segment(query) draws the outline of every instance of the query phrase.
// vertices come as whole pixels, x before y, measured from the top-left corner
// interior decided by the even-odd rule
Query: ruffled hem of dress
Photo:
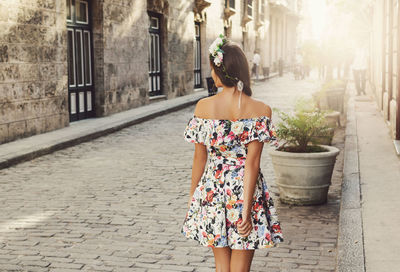
[[[238,247],[233,244],[231,245],[228,244],[224,245],[217,246],[207,243],[205,239],[201,240],[195,237],[190,235],[190,232],[185,232],[182,227],[181,229],[181,233],[187,238],[196,241],[201,245],[206,247],[215,248],[219,248],[228,247],[232,249],[239,250],[250,250],[261,249],[279,247],[279,244],[284,242],[284,240],[280,235],[276,240],[276,238],[271,240],[268,244],[260,246],[249,248]]]

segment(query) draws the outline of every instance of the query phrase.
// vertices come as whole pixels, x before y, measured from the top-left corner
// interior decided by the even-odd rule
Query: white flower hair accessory
[[[211,44],[209,48],[210,57],[211,61],[213,59],[214,64],[219,68],[223,61],[223,51],[221,48],[227,41],[225,37],[221,34],[220,34],[218,38]]]
[[[240,79],[237,83],[237,88],[240,92],[238,106],[240,109],[240,104],[242,91],[244,86],[244,84]]]
[[[242,81],[240,79],[237,84],[237,87],[239,91],[242,91],[243,89],[243,85],[244,85]]]

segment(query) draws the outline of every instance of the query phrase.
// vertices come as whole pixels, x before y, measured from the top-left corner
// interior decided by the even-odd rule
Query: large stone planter
[[[326,92],[327,99],[327,103],[328,109],[329,109],[343,113],[344,111],[344,101],[345,87],[341,88],[331,89],[327,91]]]
[[[329,89],[325,91],[321,91],[313,94],[314,100],[316,103],[317,107],[321,110],[330,110],[337,111],[341,113],[345,112],[344,111],[344,103],[345,87],[343,86],[344,87],[333,89]]]
[[[299,205],[309,205],[322,204],[326,202],[329,187],[331,183],[331,179],[334,166],[339,149],[333,146],[321,145],[327,149],[327,152],[309,153],[296,153],[271,150],[269,152],[271,156],[276,178],[276,183],[280,193],[280,199],[283,203]]]

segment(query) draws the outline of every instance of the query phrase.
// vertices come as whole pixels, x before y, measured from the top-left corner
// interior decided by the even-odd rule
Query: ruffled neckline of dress
[[[193,114],[192,117],[194,119],[205,120],[209,121],[226,122],[237,122],[242,121],[255,120],[266,119],[270,119],[269,117],[264,115],[256,117],[247,118],[233,119],[235,120],[225,119],[218,119],[204,118],[198,117]]]

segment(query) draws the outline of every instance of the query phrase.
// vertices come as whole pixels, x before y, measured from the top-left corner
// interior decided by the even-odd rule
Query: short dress
[[[181,233],[186,237],[197,241],[202,245],[209,247],[229,247],[233,249],[249,250],[254,249],[276,247],[280,243],[284,241],[278,216],[264,177],[260,168],[253,198],[251,214],[253,221],[253,229],[247,238],[240,236],[236,225],[242,218],[244,191],[243,182],[247,149],[247,144],[252,141],[268,142],[270,146],[277,146],[276,130],[269,117],[265,116],[250,118],[231,120],[205,119],[193,115],[189,120],[184,132],[185,140],[192,143],[200,143],[206,145],[208,155],[207,164],[191,199],[191,203],[181,228]]]

